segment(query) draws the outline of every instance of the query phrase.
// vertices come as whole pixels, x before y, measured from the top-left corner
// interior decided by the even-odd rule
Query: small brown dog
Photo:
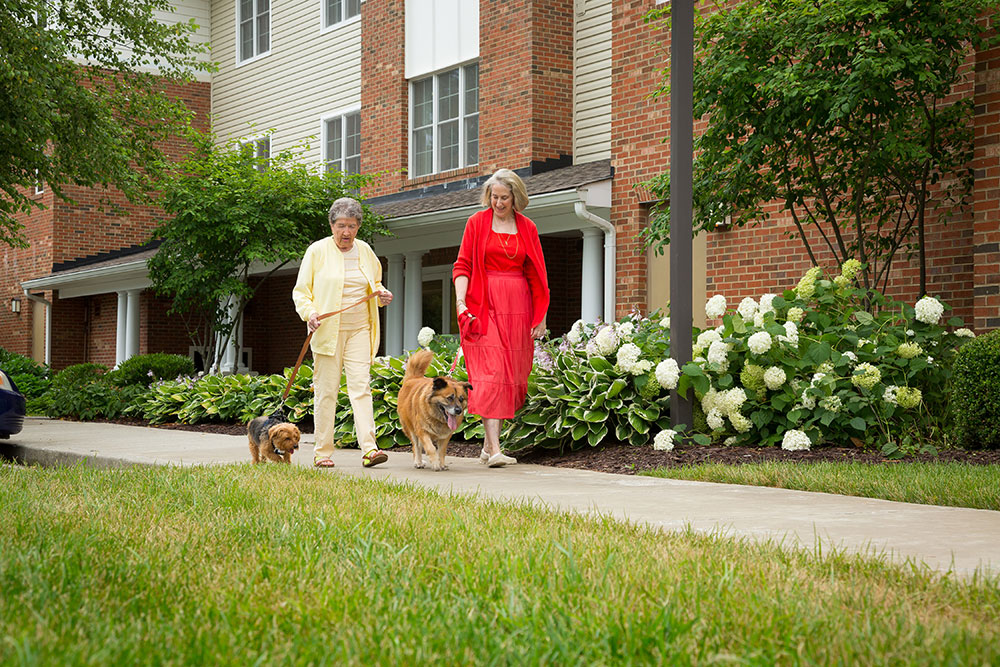
[[[431,378],[423,377],[434,356],[430,350],[420,350],[412,355],[407,362],[406,370],[398,398],[397,408],[403,431],[411,441],[415,468],[424,468],[423,453],[427,454],[433,470],[446,470],[445,458],[449,439],[462,423],[468,400],[468,391],[472,389],[471,383],[457,381],[448,376]]]
[[[293,451],[298,449],[301,435],[299,428],[293,424],[284,421],[278,416],[273,415],[255,418],[248,425],[249,447],[254,464],[268,460],[279,463],[290,463],[291,455]]]

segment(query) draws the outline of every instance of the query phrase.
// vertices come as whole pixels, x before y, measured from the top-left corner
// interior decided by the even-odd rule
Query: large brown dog
[[[448,376],[431,378],[424,377],[433,357],[431,350],[420,350],[412,355],[407,362],[406,372],[398,396],[398,413],[404,432],[412,444],[415,468],[424,468],[423,453],[427,455],[433,470],[446,470],[445,458],[449,439],[462,423],[468,400],[468,391],[472,389],[471,383],[457,381]]]
[[[293,424],[283,421],[278,417],[273,415],[255,418],[248,425],[249,448],[253,459],[253,463],[260,463],[268,460],[280,463],[290,463],[291,454],[298,449],[301,435],[299,428]]]

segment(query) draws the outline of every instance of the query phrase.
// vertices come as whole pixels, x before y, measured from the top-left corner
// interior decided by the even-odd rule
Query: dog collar
[[[280,456],[282,456],[286,455],[286,452],[284,452],[275,447],[272,447],[274,453]]]

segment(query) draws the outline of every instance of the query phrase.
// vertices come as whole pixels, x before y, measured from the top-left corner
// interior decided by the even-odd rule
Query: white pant
[[[346,372],[348,394],[354,415],[355,429],[359,446],[364,454],[377,448],[370,381],[371,353],[369,328],[365,327],[340,331],[337,340],[337,349],[334,355],[314,354],[314,408],[315,440],[314,457],[329,458],[335,449],[335,419],[342,372]]]

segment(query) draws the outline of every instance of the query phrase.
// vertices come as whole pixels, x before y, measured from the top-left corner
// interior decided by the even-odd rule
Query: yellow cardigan
[[[292,296],[298,314],[303,321],[308,321],[312,314],[322,314],[338,310],[346,304],[342,303],[344,280],[344,258],[331,235],[312,244],[307,250],[300,266],[296,283],[293,289]],[[381,263],[370,246],[359,239],[354,239],[359,251],[359,266],[368,283],[368,294],[383,290]],[[311,347],[314,354],[335,355],[340,324],[340,314],[322,321],[312,338]],[[378,297],[359,307],[367,307],[372,359],[376,355],[379,345]]]

